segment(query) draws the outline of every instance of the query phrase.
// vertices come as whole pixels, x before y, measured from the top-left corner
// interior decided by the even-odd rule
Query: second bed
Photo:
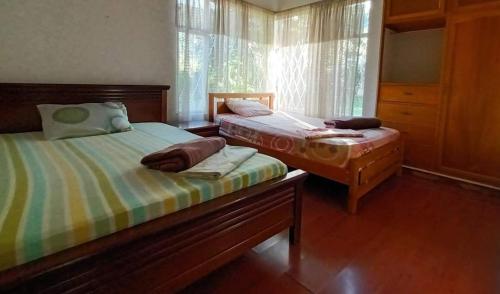
[[[356,213],[359,199],[369,191],[393,174],[400,172],[402,161],[402,142],[398,131],[390,128],[382,128],[362,130],[363,138],[330,138],[314,140],[305,139],[304,134],[305,130],[325,127],[322,119],[299,116],[277,111],[270,115],[245,117],[232,113],[224,103],[230,100],[241,99],[249,99],[258,101],[273,110],[274,98],[273,93],[210,93],[209,98],[209,119],[220,124],[220,134],[225,137],[230,144],[247,146],[256,148],[262,153],[278,158],[291,167],[298,168],[341,183],[349,186],[348,207],[349,212]]]

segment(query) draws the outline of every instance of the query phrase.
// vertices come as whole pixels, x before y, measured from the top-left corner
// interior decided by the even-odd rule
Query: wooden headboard
[[[101,85],[79,84],[30,84],[0,83],[0,133],[6,133],[36,131],[42,130],[41,119],[36,104],[74,104],[95,102],[118,101],[123,102],[126,106],[130,122],[166,122],[167,108],[167,90],[171,87],[166,85]]]
[[[228,113],[233,113],[229,109],[225,104],[226,101],[231,100],[243,99],[246,100],[255,100],[263,104],[267,105],[270,109],[274,109],[274,100],[275,96],[274,93],[209,93],[209,107],[208,111],[209,115],[209,121],[213,122],[217,114]]]

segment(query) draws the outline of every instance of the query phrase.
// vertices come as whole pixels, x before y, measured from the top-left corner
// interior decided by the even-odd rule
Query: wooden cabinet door
[[[417,0],[413,1],[403,0],[386,0],[386,15],[387,19],[392,21],[397,20],[403,18],[408,18],[437,15],[444,12],[444,4],[445,0]]]
[[[494,6],[492,5],[500,4],[500,0],[451,0],[452,4],[453,10],[468,9],[479,9],[486,8]]]
[[[476,14],[456,16],[449,21],[449,38],[447,46],[447,60],[445,68],[446,79],[445,84],[446,94],[443,103],[444,112],[441,123],[442,128],[440,154],[440,167],[443,171],[467,178],[500,186],[500,37],[500,11],[485,11],[482,15]]]

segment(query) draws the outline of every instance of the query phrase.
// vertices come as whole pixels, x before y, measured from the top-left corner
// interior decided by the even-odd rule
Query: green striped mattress
[[[186,141],[199,137],[185,131],[160,123],[134,124],[134,131],[107,135],[51,141],[44,140],[42,132],[10,134],[0,134],[0,271],[98,238],[112,233],[265,181],[287,174],[286,166],[277,160],[259,153],[228,175],[216,181],[187,178],[147,169],[140,165],[140,160],[145,154],[153,152],[172,144]]]

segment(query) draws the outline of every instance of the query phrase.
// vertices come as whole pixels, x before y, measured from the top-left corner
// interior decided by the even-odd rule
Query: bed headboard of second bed
[[[274,109],[274,100],[275,96],[274,93],[209,93],[209,107],[208,111],[209,117],[209,121],[212,122],[214,121],[217,114],[228,113],[233,113],[229,109],[225,104],[226,101],[231,100],[237,100],[241,99],[248,100],[254,100],[259,102],[267,106],[271,109]]]

